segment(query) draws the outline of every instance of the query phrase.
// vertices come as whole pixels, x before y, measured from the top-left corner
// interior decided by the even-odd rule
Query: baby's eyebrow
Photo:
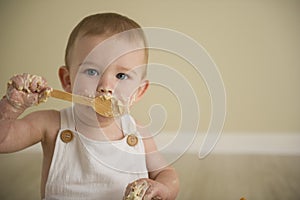
[[[99,66],[99,65],[93,62],[89,61],[85,61],[81,63],[77,66],[87,65],[96,67]]]
[[[129,72],[131,72],[135,74],[137,74],[136,69],[134,68],[132,69],[131,67],[120,65],[118,65],[116,66],[118,70]]]
[[[85,61],[81,63],[77,66],[79,67],[86,68],[90,67],[94,69],[96,69],[102,71],[106,70],[107,67],[105,67],[99,63],[97,63],[90,61]]]

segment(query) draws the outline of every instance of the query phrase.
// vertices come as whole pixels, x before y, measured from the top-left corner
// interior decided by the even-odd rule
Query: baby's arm
[[[161,154],[157,150],[155,142],[152,138],[147,138],[149,139],[144,139],[145,150],[147,154],[146,153],[146,158],[147,166],[149,173],[149,179],[141,179],[129,184],[126,189],[125,198],[133,188],[139,188],[140,186],[144,187],[144,195],[143,200],[172,200],[176,199],[177,195],[179,191],[179,180],[175,171],[173,167],[169,166],[165,161]]]
[[[150,179],[154,180],[152,184],[150,182],[150,186],[145,195],[145,197],[149,196],[150,198],[154,197],[158,197],[158,199],[162,199],[175,200],[179,191],[179,180],[176,172],[174,168],[168,164],[158,150],[157,152],[156,145],[152,137],[145,140],[145,148],[147,152],[146,158],[147,160],[147,167],[149,171],[149,175]]]
[[[46,100],[47,95],[51,89],[47,86],[47,82],[42,78],[37,76],[26,74],[18,75],[11,78],[8,84],[6,95],[1,99],[0,104],[0,152],[13,152],[22,149],[35,143],[41,140],[41,134],[44,130],[41,130],[41,123],[43,112],[38,112],[30,114],[22,119],[17,119],[27,108],[31,106],[39,103]]]

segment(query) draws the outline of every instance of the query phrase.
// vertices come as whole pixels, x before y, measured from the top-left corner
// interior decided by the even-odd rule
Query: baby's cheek
[[[82,80],[79,79],[74,85],[73,88],[73,93],[80,95],[87,96],[91,96],[91,98],[94,94],[95,95],[97,87],[97,84],[93,82],[89,82]]]
[[[115,91],[127,96],[128,97],[132,96],[137,90],[139,87],[139,85],[132,81],[133,82],[128,82],[125,84],[121,84],[117,85],[116,89],[115,90]]]
[[[131,97],[131,91],[127,88],[122,87],[124,88],[119,87],[121,88],[116,88],[113,95],[114,95],[114,97],[123,102],[124,102],[124,103],[129,101]]]

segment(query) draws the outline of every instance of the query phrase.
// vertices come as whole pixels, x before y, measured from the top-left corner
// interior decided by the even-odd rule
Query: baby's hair
[[[136,36],[143,41],[145,48],[145,55],[147,61],[148,57],[148,51],[146,48],[146,40],[143,32],[139,24],[125,16],[119,14],[113,13],[100,13],[85,17],[73,30],[70,35],[67,45],[65,53],[65,65],[69,68],[70,60],[70,53],[77,38],[87,36],[93,36],[98,35],[105,36],[109,37],[116,34],[134,29],[138,30],[133,32],[135,33],[131,34],[136,40]]]

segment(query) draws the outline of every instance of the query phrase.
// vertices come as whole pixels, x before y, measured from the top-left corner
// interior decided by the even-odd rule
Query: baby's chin
[[[103,123],[110,123],[115,120],[115,118],[109,117],[104,116],[97,113],[93,108],[94,107],[83,105],[75,105],[74,110],[75,112],[73,113],[77,116],[75,118],[80,120],[82,124],[90,125],[94,127],[95,126],[103,125]]]
[[[75,112],[74,114],[79,115],[81,118],[84,117],[88,116],[88,118],[95,117],[97,115],[98,115],[95,110],[94,110],[92,106],[77,104],[75,104],[73,108]]]

